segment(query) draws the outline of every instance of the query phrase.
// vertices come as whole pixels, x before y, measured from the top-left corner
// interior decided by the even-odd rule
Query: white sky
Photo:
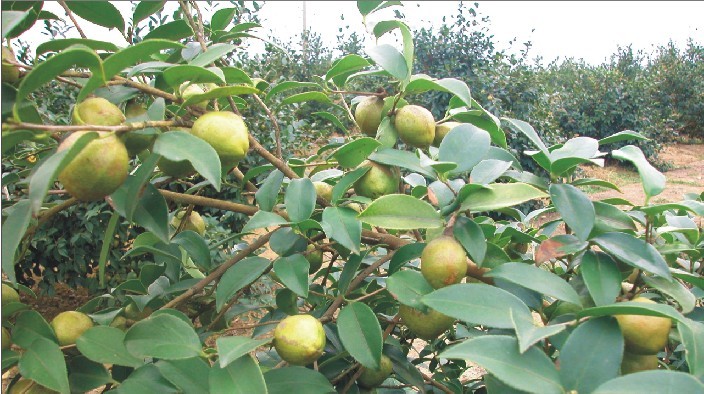
[[[589,63],[598,64],[606,60],[621,45],[633,44],[634,49],[642,49],[649,53],[654,47],[667,43],[671,39],[682,48],[689,37],[701,44],[704,38],[704,1],[692,2],[667,1],[633,2],[618,1],[600,2],[569,2],[537,1],[529,2],[507,1],[479,1],[478,13],[490,17],[490,34],[494,35],[497,48],[508,48],[508,42],[515,37],[518,41],[511,48],[517,51],[523,48],[522,42],[532,41],[531,58],[542,56],[544,64],[558,57],[562,59],[570,57],[583,58]],[[349,26],[351,31],[363,32],[363,26],[354,1],[306,1],[307,25],[331,45],[335,43],[339,27]],[[269,32],[285,41],[290,37],[300,34],[303,24],[302,1],[267,1],[260,13],[265,34]],[[440,26],[443,16],[451,17],[456,14],[458,1],[407,1],[402,9],[411,28]],[[107,40],[115,37],[123,41],[119,34],[81,20],[82,27],[90,38]],[[44,8],[62,17],[66,15],[57,3],[47,1]],[[30,34],[23,37],[35,46],[46,39],[44,35]],[[127,20],[130,16],[130,5],[126,2],[112,2],[122,11]],[[390,10],[384,10],[379,13],[379,20],[394,16]],[[467,9],[475,2],[464,2]],[[36,31],[43,29],[38,24],[32,29]],[[177,6],[177,2],[171,2],[170,7]],[[126,46],[125,41],[115,43]],[[345,17],[344,21],[339,18],[342,13]]]

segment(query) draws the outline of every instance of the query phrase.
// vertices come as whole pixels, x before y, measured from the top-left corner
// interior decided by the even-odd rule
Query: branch
[[[204,41],[203,37],[195,21],[190,12],[188,5],[185,1],[179,0],[180,7],[186,17],[194,32],[203,52],[207,52],[207,46]]]
[[[281,142],[281,132],[278,124],[273,114],[266,104],[265,104],[257,94],[253,94],[254,98],[265,111],[267,114],[274,128],[275,132],[276,152],[276,157],[283,161]]]
[[[164,127],[181,126],[189,126],[179,121],[146,121],[114,126],[88,125],[76,125],[72,126],[66,125],[48,125],[23,122],[3,123],[3,131],[18,130],[33,130],[48,131],[53,133],[64,132],[89,131],[102,131],[115,132],[119,134],[135,130],[139,130],[152,127],[160,128]]]
[[[83,39],[87,39],[87,37],[81,28],[77,21],[73,15],[73,14],[65,2],[66,1],[59,1],[59,3],[65,11],[73,23],[80,35]]]
[[[167,199],[177,203],[186,204],[190,204],[214,208],[234,212],[242,213],[252,217],[259,209],[257,207],[253,206],[200,196],[191,195],[164,190],[160,190],[161,194]]]

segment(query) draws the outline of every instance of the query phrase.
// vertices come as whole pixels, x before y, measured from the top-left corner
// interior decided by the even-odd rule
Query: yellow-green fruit
[[[209,143],[219,155],[223,169],[229,169],[235,166],[241,160],[245,157],[249,147],[249,136],[248,129],[241,116],[230,112],[214,111],[205,114],[195,121],[191,129],[191,133]]]
[[[141,320],[150,316],[153,311],[151,307],[145,307],[141,312],[138,308],[135,303],[132,303],[125,307],[124,314],[126,318],[132,320],[137,321]]]
[[[670,329],[672,324],[671,319],[663,317],[639,315],[615,315],[625,341],[625,350],[635,355],[653,355],[663,349],[667,342]],[[631,301],[638,302],[655,304],[655,302],[649,299],[641,297],[637,297]]]
[[[276,327],[274,333],[274,346],[277,352],[282,359],[294,365],[307,365],[318,359],[323,353],[326,341],[325,333],[322,324],[314,317],[310,315],[294,315],[283,319]]]
[[[2,53],[1,76],[2,82],[13,84],[19,80],[19,68],[16,66],[5,61],[8,59],[14,59],[13,55],[9,49],[3,46],[1,51]]]
[[[180,86],[180,94],[184,101],[195,95],[202,94],[206,91],[200,86],[196,84],[191,84],[185,83]],[[191,104],[193,106],[200,108],[204,110],[207,109],[208,100],[203,101]]]
[[[3,306],[9,303],[14,302],[20,302],[20,300],[18,292],[7,284],[2,284],[1,289],[2,287],[1,294],[1,303]]]
[[[425,247],[421,255],[421,272],[425,278],[431,285],[435,289],[458,283],[466,276],[467,270],[467,257],[461,244],[452,237],[443,235],[436,238],[429,242]]]
[[[367,167],[371,168],[368,172],[354,183],[354,190],[357,195],[367,197],[371,199],[375,199],[388,194],[397,193],[400,180],[400,174],[397,168],[386,166],[368,160],[359,165],[362,167]]]
[[[421,339],[430,340],[434,339],[453,326],[454,319],[441,313],[429,308],[427,314],[421,311],[406,305],[400,305],[399,314],[403,322],[411,332]]]
[[[57,392],[40,385],[32,380],[22,378],[16,382],[8,392],[8,394],[54,394],[59,392]]]
[[[4,327],[2,327],[2,329],[1,346],[2,350],[6,350],[10,348],[12,344],[10,332]]]
[[[357,212],[357,213],[361,213],[364,209],[361,204],[353,202],[346,204],[345,207],[349,208]]]
[[[391,374],[393,371],[393,364],[391,360],[388,356],[382,354],[380,362],[380,368],[375,370],[373,369],[364,368],[362,373],[357,380],[358,385],[364,388],[368,388],[368,389],[376,387],[383,383]]]
[[[123,331],[127,330],[127,320],[125,317],[121,316],[116,316],[110,324],[109,326],[112,327],[117,328]]]
[[[82,201],[95,201],[111,194],[120,187],[127,177],[129,168],[129,157],[124,144],[115,134],[104,132],[99,132],[99,136],[88,143],[62,171],[58,178],[70,195]],[[73,132],[58,146],[58,152],[67,149],[74,144],[79,137],[87,132]]]
[[[317,181],[312,183],[315,188],[317,196],[326,200],[327,201],[331,201],[332,199],[333,186],[325,182]]]
[[[658,359],[656,355],[642,355],[632,354],[628,351],[624,352],[621,367],[621,374],[624,375],[637,372],[656,369],[658,368]]]
[[[86,331],[92,327],[93,327],[93,322],[89,316],[80,312],[74,311],[66,311],[59,314],[52,320],[51,325],[54,330],[59,341],[59,345],[63,346],[75,344],[77,339]]]
[[[132,131],[124,134],[122,138],[126,148],[130,157],[134,156],[146,149],[150,148],[158,135],[152,133],[144,134],[144,130],[138,130],[136,131]],[[128,102],[125,108],[125,114],[128,120],[133,121],[131,120],[146,114],[147,110],[144,104],[138,103],[132,100],[133,101]]]
[[[435,136],[432,145],[436,147],[439,147],[441,143],[444,138],[451,130],[457,126],[462,124],[458,122],[446,122],[441,124],[440,124],[435,127]]]
[[[431,112],[421,106],[413,105],[408,105],[401,108],[396,112],[394,124],[400,139],[407,145],[418,148],[426,148],[435,140],[435,121]]]
[[[122,112],[116,105],[105,99],[100,97],[93,97],[85,100],[74,107],[72,114],[72,123],[76,125],[92,125],[113,126],[122,124],[126,120],[125,116]]]
[[[314,273],[318,271],[321,267],[323,262],[323,251],[319,249],[317,251],[314,245],[308,245],[307,250],[309,253],[305,256],[310,265],[309,269],[309,273]]]
[[[354,117],[362,132],[371,137],[376,137],[377,131],[382,119],[382,112],[384,105],[384,101],[375,96],[371,96],[362,100],[356,107]]]
[[[198,212],[192,211],[183,227],[183,231],[190,230],[195,232],[202,236],[205,232],[205,223],[202,217]],[[171,224],[174,228],[178,229],[181,223],[183,217],[186,211],[179,211],[172,220]]]

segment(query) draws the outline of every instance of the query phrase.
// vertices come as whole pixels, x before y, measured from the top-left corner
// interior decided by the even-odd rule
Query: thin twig
[[[73,23],[80,35],[83,39],[86,39],[87,37],[81,28],[74,16],[72,12],[64,1],[59,1],[59,3],[65,11]]]
[[[252,94],[254,98],[265,111],[269,118],[275,131],[276,153],[276,157],[283,161],[281,142],[281,133],[280,128],[276,119],[271,111],[265,103],[261,99],[257,94]]]
[[[8,130],[36,130],[54,132],[52,133],[63,132],[90,131],[104,131],[121,133],[153,127],[161,128],[164,127],[170,127],[182,125],[180,121],[145,121],[141,122],[131,123],[114,126],[90,125],[76,125],[72,126],[64,125],[51,125],[37,124],[25,122],[9,122],[3,124],[3,131]]]
[[[193,17],[190,12],[189,7],[186,1],[179,0],[180,7],[182,11],[186,17],[194,32],[203,52],[207,52],[207,46],[204,41],[203,37],[201,35],[198,27]]]

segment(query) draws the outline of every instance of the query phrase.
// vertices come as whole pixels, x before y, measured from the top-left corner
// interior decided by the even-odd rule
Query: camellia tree
[[[644,138],[635,131],[622,131],[600,140],[580,136],[548,147],[528,122],[491,115],[471,96],[470,87],[459,79],[413,74],[414,49],[412,33],[401,20],[383,20],[367,28],[378,38],[391,33],[399,36],[398,48],[384,43],[366,50],[367,56],[349,55],[337,59],[327,73],[307,81],[262,81],[233,66],[230,55],[254,24],[232,22],[238,8],[220,8],[206,21],[197,2],[182,1],[173,19],[134,41],[117,9],[108,2],[61,2],[67,13],[119,31],[133,44],[121,49],[109,40],[55,39],[35,48],[38,60],[30,66],[3,49],[2,158],[18,167],[8,182],[19,185],[3,202],[2,247],[2,371],[17,367],[8,392],[81,392],[99,388],[114,392],[255,393],[406,392],[581,393],[704,392],[703,235],[696,222],[704,215],[703,195],[688,195],[679,203],[656,204],[650,201],[665,189],[665,179],[634,145],[608,151],[609,143]],[[125,256],[139,256],[137,271],[74,311],[64,311],[50,322],[20,301],[15,266],[21,263],[33,233],[64,209],[98,199],[107,201],[112,212],[99,256],[94,257],[102,283],[108,258],[117,222],[124,219],[140,230],[126,243]],[[277,113],[292,105],[306,105],[312,100],[330,107],[320,115],[336,127],[351,125],[345,142],[322,146],[312,157],[283,159]],[[637,167],[647,199],[591,201],[582,189],[593,186],[619,189],[608,181],[579,177],[579,165],[602,165],[607,154]],[[196,211],[204,207],[251,217],[233,236],[243,239],[222,262],[212,258],[204,220]],[[71,125],[49,124],[37,109],[35,92],[55,80],[78,89]],[[3,38],[17,37],[47,15],[40,2],[3,2]],[[506,129],[528,137],[535,150],[524,152],[538,164],[541,173],[525,172],[507,146]],[[429,90],[451,93],[444,118],[437,119],[414,97]],[[260,128],[241,113],[263,112],[274,127],[276,150],[262,147]],[[255,311],[252,335],[234,335],[227,325],[236,316]],[[264,277],[275,281],[275,297],[240,302]],[[138,2],[131,21],[133,27],[164,7],[164,2]],[[386,81],[376,92],[352,91],[354,81],[369,78]],[[365,1],[357,4],[364,18],[397,2]],[[234,187],[249,191],[251,199],[235,202],[217,196]],[[268,164],[246,168],[243,161],[256,154]],[[544,207],[526,214],[515,207],[542,201]],[[184,194],[166,189],[169,184],[189,180]],[[29,148],[36,160],[8,160]],[[47,201],[49,190],[63,190],[63,199]]]

